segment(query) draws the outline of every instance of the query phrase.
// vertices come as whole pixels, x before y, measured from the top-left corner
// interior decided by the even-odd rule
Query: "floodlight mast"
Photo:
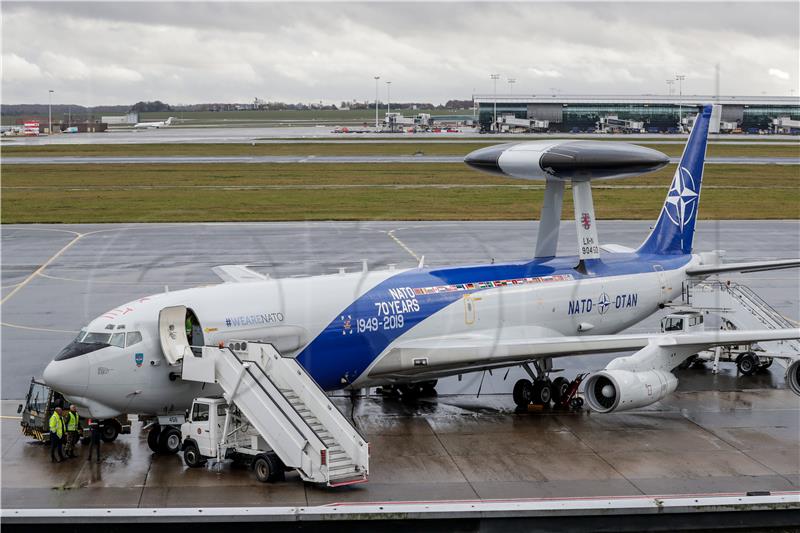
[[[379,116],[378,103],[379,98],[378,89],[378,81],[380,78],[380,76],[374,76],[375,84],[375,128],[377,131],[378,127]]]
[[[682,83],[687,76],[678,74],[680,75],[676,75],[676,79],[679,83],[679,130],[683,133],[682,116]]]
[[[492,128],[493,132],[496,128],[497,120],[497,81],[501,76],[498,74],[490,74],[490,77],[493,81],[494,90],[494,94],[493,101],[494,101],[493,108],[493,121]]]
[[[48,93],[48,135],[52,135],[52,95],[55,91],[49,88]]]

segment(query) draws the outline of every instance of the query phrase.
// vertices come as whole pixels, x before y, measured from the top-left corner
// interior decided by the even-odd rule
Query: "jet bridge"
[[[272,345],[253,342],[236,341],[225,347],[202,347],[201,351],[185,350],[182,359],[182,379],[206,383],[217,383],[222,389],[229,406],[234,403],[272,450],[286,466],[297,470],[304,481],[334,486],[368,481],[369,444],[363,436],[332,403],[325,393],[299,363],[292,358],[281,356]],[[223,431],[219,449],[224,448],[227,436]]]

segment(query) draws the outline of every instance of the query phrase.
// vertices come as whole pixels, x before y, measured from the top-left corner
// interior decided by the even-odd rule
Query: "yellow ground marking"
[[[21,325],[4,322],[0,322],[0,325],[17,329],[29,330],[34,331],[54,332],[63,333],[77,333],[79,330],[66,330],[49,328],[45,328]]]
[[[0,301],[0,305],[4,304],[20,290],[24,287],[33,279],[38,275],[53,262],[85,235],[87,235],[74,232],[76,236],[59,250],[37,269],[33,272],[20,283],[8,294]]]
[[[19,416],[12,416],[4,415],[0,415],[0,419],[8,419],[19,420],[23,418]]]
[[[398,228],[394,230],[391,230],[386,234],[408,253],[417,261],[420,262],[420,257],[393,233],[398,230],[404,228]]]

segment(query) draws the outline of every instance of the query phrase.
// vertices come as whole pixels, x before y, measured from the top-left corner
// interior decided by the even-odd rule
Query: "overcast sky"
[[[714,64],[721,63],[721,93],[743,95],[797,95],[800,36],[800,2],[785,3],[371,3],[17,3],[2,2],[2,103],[46,103],[48,87],[55,90],[54,102],[88,105],[122,104],[159,99],[168,103],[251,102],[254,97],[289,102],[375,100],[374,75],[381,75],[380,99],[386,99],[386,80],[391,81],[391,100],[441,103],[451,98],[469,99],[472,93],[492,93],[491,73],[499,73],[498,93],[509,92],[508,78],[515,78],[514,93],[667,93],[666,79],[685,73],[684,93],[714,94]]]

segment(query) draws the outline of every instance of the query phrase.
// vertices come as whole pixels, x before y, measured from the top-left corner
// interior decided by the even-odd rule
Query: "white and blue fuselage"
[[[181,381],[163,353],[158,318],[165,308],[185,306],[193,316],[193,344],[215,345],[236,340],[256,340],[273,343],[280,353],[297,359],[324,389],[356,388],[409,381],[423,381],[491,366],[491,357],[482,359],[488,365],[443,361],[395,348],[402,344],[427,339],[422,345],[432,352],[437,342],[464,337],[491,349],[494,342],[510,339],[532,339],[615,334],[644,319],[680,294],[689,269],[701,263],[700,257],[691,254],[711,106],[700,112],[654,229],[638,250],[626,253],[610,253],[586,260],[581,257],[545,257],[523,262],[472,266],[379,271],[300,278],[236,282],[154,295],[123,305],[97,318],[45,370],[45,381],[99,418],[121,413],[164,414],[183,411],[200,392],[198,383]],[[636,169],[640,163],[663,164],[646,152],[629,161],[604,147],[592,148],[598,166],[608,169],[622,161]],[[558,152],[545,152],[547,172],[574,174],[571,145]],[[473,160],[483,167],[494,165],[502,171],[505,152],[492,149]],[[88,339],[103,341],[88,346]]]

